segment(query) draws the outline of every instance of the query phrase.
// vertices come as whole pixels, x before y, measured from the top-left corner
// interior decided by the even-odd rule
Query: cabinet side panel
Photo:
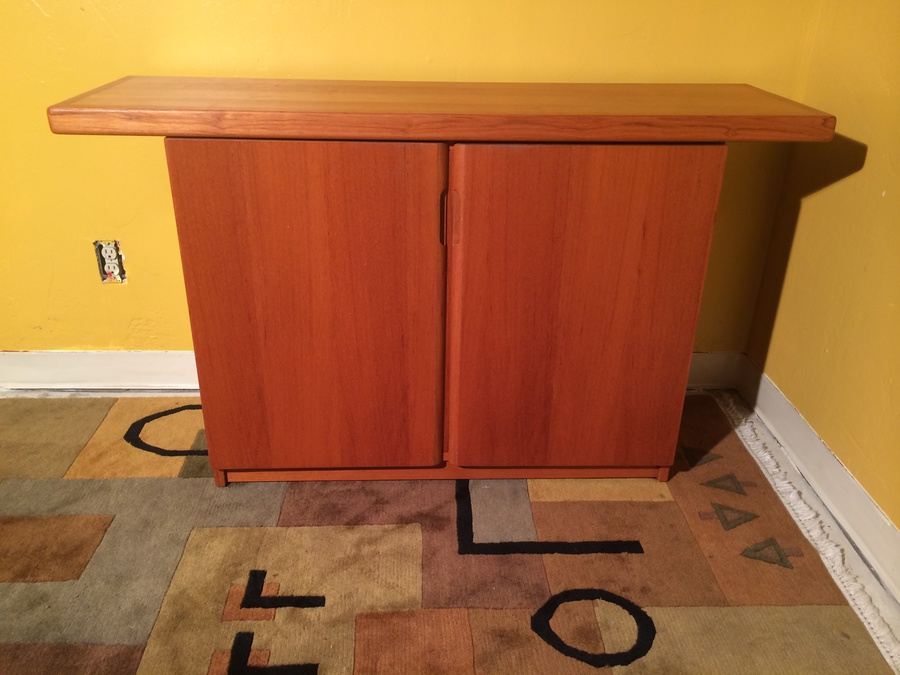
[[[448,416],[449,453],[465,466],[664,466],[672,463],[725,153],[724,145],[456,145],[451,152],[451,195],[455,195],[449,255],[450,282]]]
[[[216,469],[258,469],[435,466],[442,456],[444,251],[439,238],[441,193],[446,183],[446,147],[439,144],[168,139],[166,144],[211,462]]]

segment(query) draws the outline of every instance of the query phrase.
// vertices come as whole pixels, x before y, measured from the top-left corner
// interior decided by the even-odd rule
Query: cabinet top
[[[349,81],[131,76],[110,83],[48,108],[50,126],[55,133],[143,135],[198,137],[533,142],[618,142],[828,141],[834,136],[835,118],[829,114],[745,84],[578,84]]]

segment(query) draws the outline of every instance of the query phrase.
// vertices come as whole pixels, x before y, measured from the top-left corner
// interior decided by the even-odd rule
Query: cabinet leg
[[[226,471],[213,469],[214,478],[214,482],[217,487],[224,487],[228,485]]]
[[[665,467],[659,467],[657,477],[659,482],[666,482],[670,479],[671,466],[667,466]]]

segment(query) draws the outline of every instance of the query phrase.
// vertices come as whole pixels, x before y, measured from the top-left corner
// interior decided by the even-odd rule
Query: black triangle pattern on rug
[[[793,569],[786,552],[777,542],[774,538],[770,538],[746,548],[740,555],[752,559],[781,566],[789,569]]]
[[[747,494],[742,483],[738,479],[733,472],[702,483],[702,485],[713,488],[727,491],[742,495]]]
[[[682,452],[690,467],[694,467],[703,465],[722,458],[720,454],[708,451],[708,449],[691,447],[682,445]]]
[[[728,531],[753,520],[759,517],[757,514],[716,503],[711,503],[716,516],[723,528]]]

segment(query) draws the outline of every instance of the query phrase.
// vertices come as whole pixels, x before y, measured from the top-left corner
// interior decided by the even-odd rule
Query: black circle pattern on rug
[[[193,456],[207,456],[209,451],[190,449],[182,450],[161,448],[146,442],[141,437],[141,433],[147,424],[161,418],[176,414],[188,410],[199,410],[203,408],[200,404],[188,404],[161,411],[139,419],[132,424],[126,432],[123,438],[129,444],[139,449],[162,456],[170,457]]]
[[[650,616],[640,607],[628,599],[602,589],[568,589],[554,595],[532,616],[531,624],[532,630],[548,644],[560,653],[598,668],[627,665],[646,655],[651,648],[656,634],[656,628]],[[557,609],[563,604],[582,600],[602,600],[619,606],[629,612],[637,627],[637,637],[634,645],[626,651],[610,653],[596,653],[584,651],[566,643],[551,627],[551,620]]]

